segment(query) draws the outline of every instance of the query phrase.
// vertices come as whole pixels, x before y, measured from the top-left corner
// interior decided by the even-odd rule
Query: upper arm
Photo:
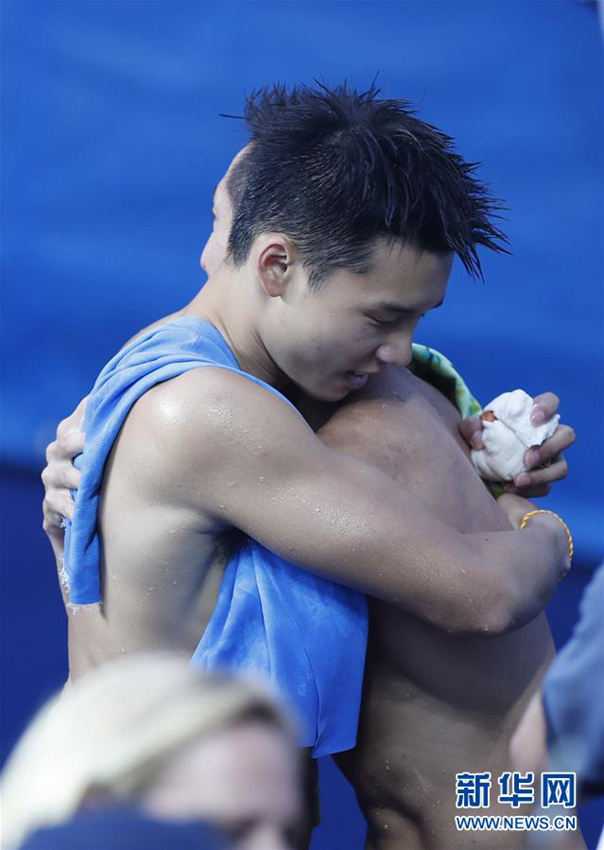
[[[512,627],[516,628],[539,613],[550,596],[561,573],[559,540],[539,527],[526,531],[463,535],[438,520],[401,485],[376,468],[324,445],[295,410],[275,395],[238,374],[204,366],[150,391],[133,409],[136,418],[152,396],[152,416],[139,417],[139,442],[161,459],[154,462],[155,480],[147,475],[147,486],[161,488],[163,500],[174,499],[201,517],[208,530],[233,525],[291,563],[393,603],[446,630],[499,633]]]
[[[452,598],[466,599],[462,589],[472,566],[468,559],[474,557],[463,536],[441,523],[387,475],[359,460],[336,451],[321,442],[295,410],[273,394],[236,374],[206,367],[176,379],[156,401],[161,411],[159,429],[172,475],[178,475],[180,496],[215,522],[235,526],[287,560],[312,571],[396,603],[428,619],[437,620]],[[482,592],[490,592],[486,576]]]

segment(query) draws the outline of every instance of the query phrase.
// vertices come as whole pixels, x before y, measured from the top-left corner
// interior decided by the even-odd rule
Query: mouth
[[[359,389],[364,387],[370,375],[367,373],[351,371],[347,371],[345,374],[345,378],[348,385],[351,389]]]

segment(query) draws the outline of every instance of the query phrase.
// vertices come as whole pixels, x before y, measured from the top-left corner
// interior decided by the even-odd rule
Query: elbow
[[[497,602],[484,607],[479,613],[475,625],[475,633],[480,634],[486,637],[500,637],[510,633],[521,627],[524,623],[520,621],[516,608],[507,599],[503,598]]]
[[[526,623],[528,618],[522,616],[522,612],[517,595],[512,588],[498,579],[489,582],[483,574],[479,588],[474,587],[470,593],[463,594],[451,604],[451,599],[440,613],[439,622],[434,623],[438,628],[451,634],[497,638],[514,631]]]
[[[476,561],[472,569],[468,561],[462,571],[463,581],[457,581],[448,586],[448,592],[441,595],[436,605],[431,605],[425,616],[434,627],[449,634],[488,637],[500,637],[518,630],[537,616],[544,608],[548,600],[547,595],[537,593],[518,580],[510,570],[502,569],[498,563],[492,566],[482,561]]]
[[[486,583],[484,591],[471,612],[471,619],[470,628],[473,633],[485,636],[499,637],[514,632],[525,625],[536,616],[544,607],[545,601],[537,600],[528,590],[519,587],[499,573],[492,581]]]

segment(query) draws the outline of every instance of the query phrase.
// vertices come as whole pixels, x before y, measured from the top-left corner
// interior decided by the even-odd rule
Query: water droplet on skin
[[[316,509],[315,507],[315,512],[318,513],[322,512],[321,511],[321,509],[317,507]]]
[[[156,590],[156,587],[154,586],[148,588],[148,592],[152,592]]]
[[[226,509],[224,504],[220,504],[218,505],[219,509],[224,510]]]
[[[177,584],[177,580],[174,580],[171,582],[172,586],[176,586]]]

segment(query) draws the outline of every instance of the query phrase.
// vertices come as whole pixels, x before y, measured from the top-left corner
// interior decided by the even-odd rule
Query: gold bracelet
[[[573,539],[570,531],[567,525],[561,517],[556,513],[550,510],[539,509],[537,510],[531,511],[525,514],[520,523],[519,530],[521,530],[525,528],[530,518],[538,514],[548,514],[554,516],[560,523],[564,529],[567,539],[569,550],[569,559],[572,560],[574,549]]]

